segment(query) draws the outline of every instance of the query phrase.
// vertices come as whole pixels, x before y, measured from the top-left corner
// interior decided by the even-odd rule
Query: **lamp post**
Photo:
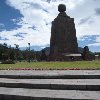
[[[16,50],[17,44],[13,44],[15,45],[15,60],[17,63],[17,52],[16,54],[17,48]]]
[[[29,47],[29,64],[30,62],[30,43],[28,43]]]
[[[19,45],[18,44],[14,44],[15,46],[15,57],[17,63],[18,51]]]

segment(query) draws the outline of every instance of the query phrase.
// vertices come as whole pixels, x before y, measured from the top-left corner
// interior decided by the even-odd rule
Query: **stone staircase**
[[[67,71],[61,70],[54,70],[50,71],[44,70],[46,71],[22,70],[2,70],[0,72],[0,100],[100,100],[100,70],[65,70]]]

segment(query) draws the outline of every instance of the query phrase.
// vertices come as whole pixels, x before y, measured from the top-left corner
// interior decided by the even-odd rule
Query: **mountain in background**
[[[46,50],[45,51],[47,55],[50,53],[50,47],[47,47],[42,50]],[[79,53],[83,53],[83,48],[79,47],[78,48]]]
[[[36,51],[40,51],[45,48],[50,46],[48,43],[47,45],[39,46],[30,46],[30,49]],[[26,47],[20,47],[20,50],[25,50],[29,48],[28,46]]]

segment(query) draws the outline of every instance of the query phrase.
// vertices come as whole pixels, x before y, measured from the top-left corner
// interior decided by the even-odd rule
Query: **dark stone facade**
[[[74,18],[70,18],[66,13],[65,10],[66,12],[66,6],[62,4],[61,3],[58,7],[58,11],[60,12],[56,18],[55,17],[54,21],[52,21],[51,33],[50,46],[50,58],[53,60],[58,59],[56,58],[63,59],[63,54],[68,53],[66,54],[74,53],[78,53],[78,46],[77,42],[76,31],[74,22]]]

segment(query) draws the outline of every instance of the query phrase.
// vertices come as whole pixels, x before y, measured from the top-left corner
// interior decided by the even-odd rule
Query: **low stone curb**
[[[17,68],[13,69],[0,69],[1,70],[100,70],[100,69],[92,69],[94,68],[90,69],[83,69],[75,68],[71,68],[59,69],[44,69],[34,68],[36,69],[32,68]]]

